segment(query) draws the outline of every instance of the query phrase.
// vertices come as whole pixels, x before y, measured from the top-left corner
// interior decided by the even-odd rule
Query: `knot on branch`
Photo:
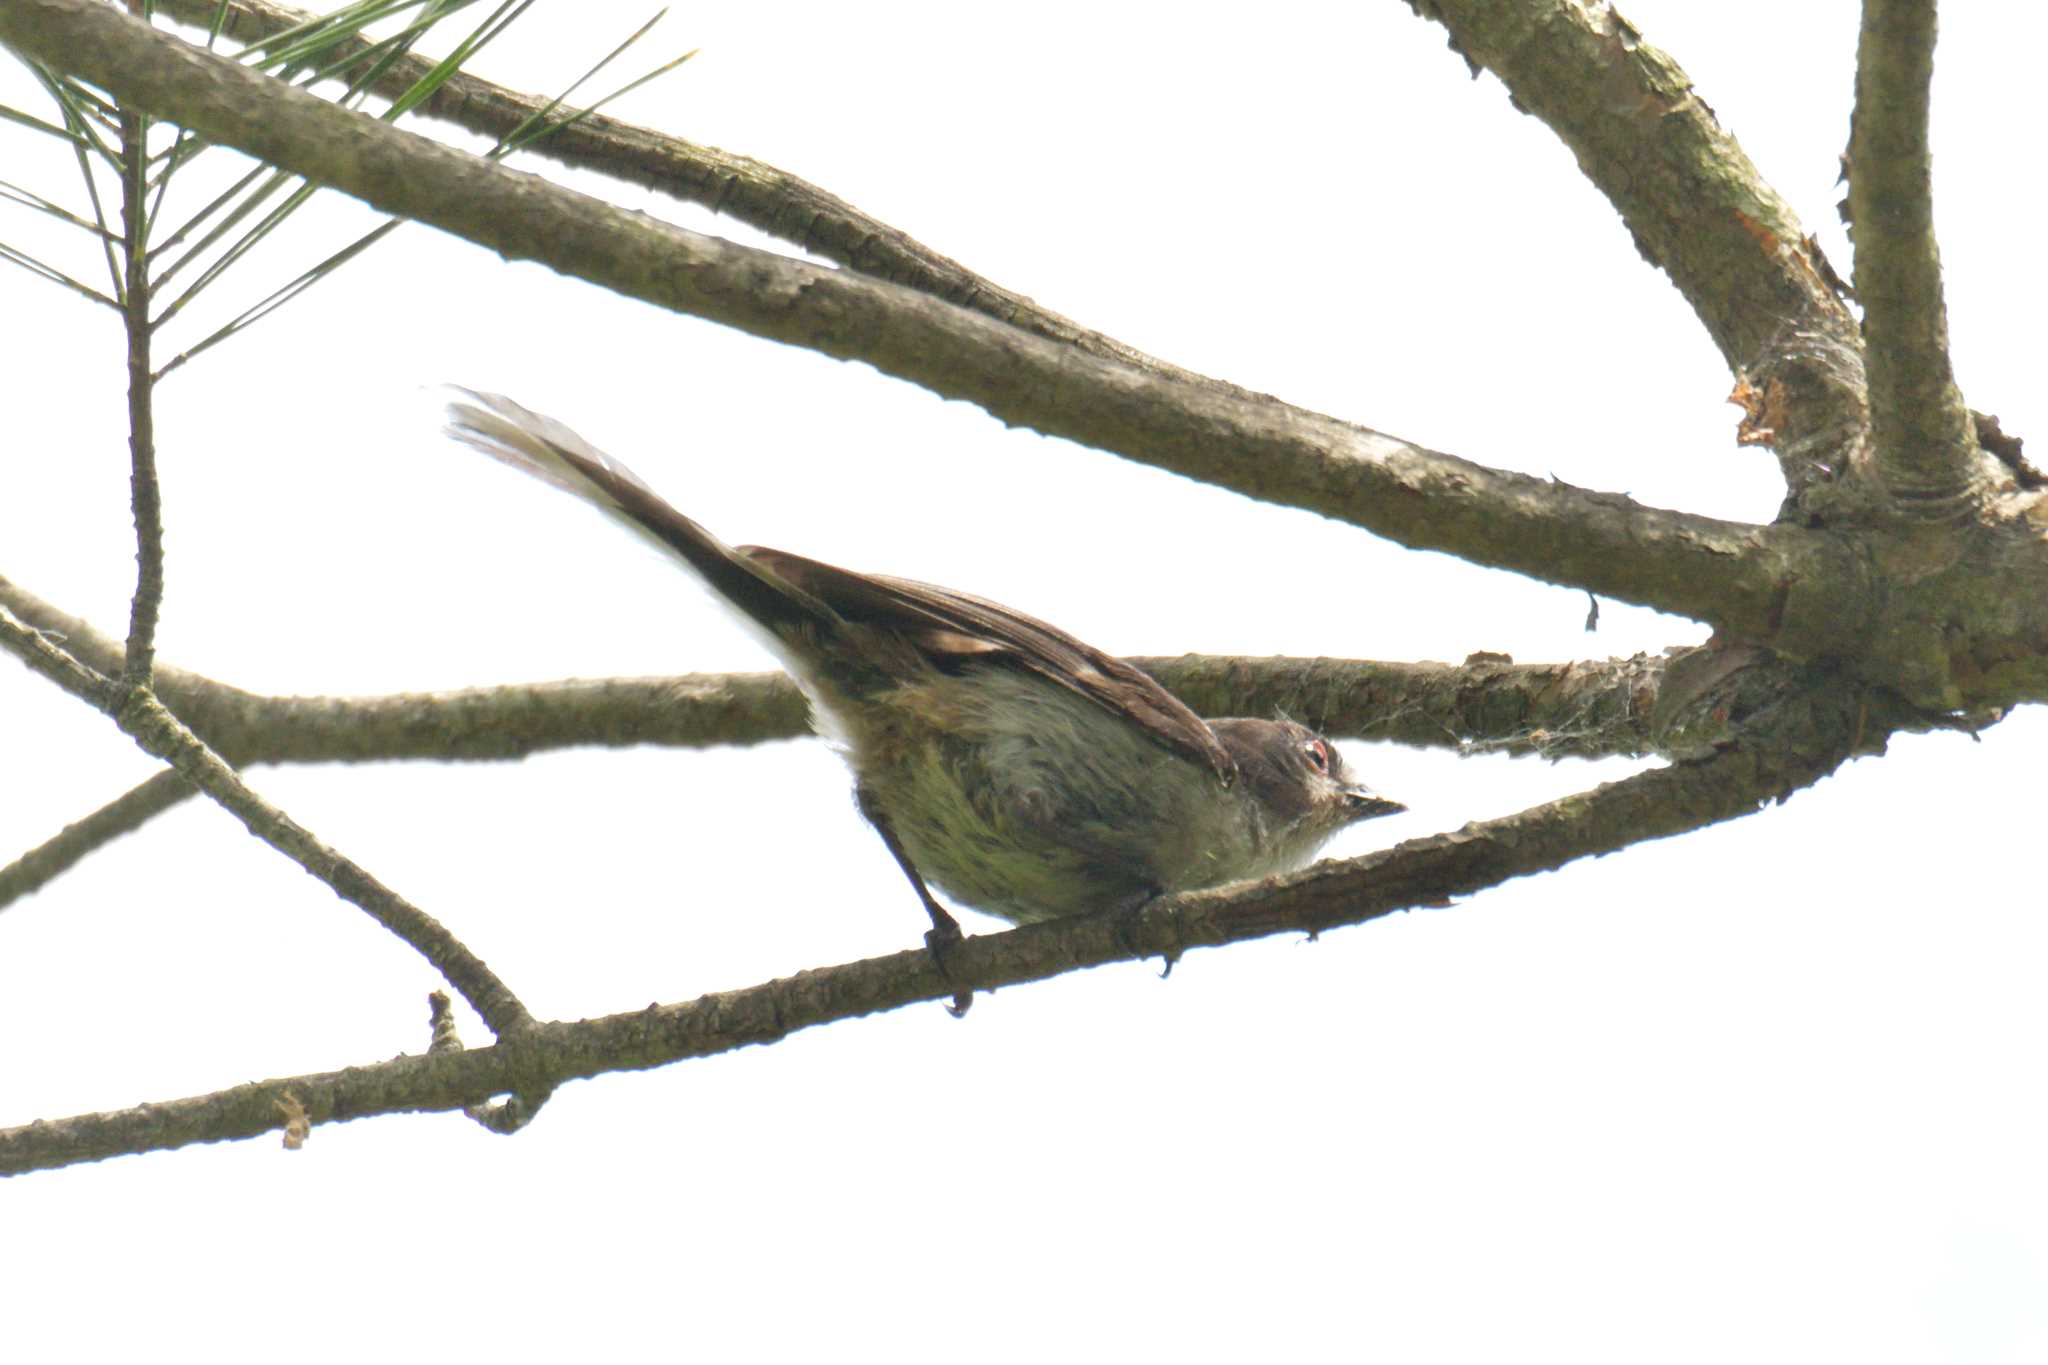
[[[1892,725],[1892,703],[1873,704],[1872,691],[1835,668],[1790,663],[1758,645],[1717,641],[1672,655],[1652,712],[1651,727],[1659,748],[1675,761],[1701,760],[1738,745],[1797,756],[1830,766],[1857,752],[1881,753]]]
[[[112,711],[119,727],[154,757],[168,760],[175,750],[174,739],[178,724],[147,684],[137,684],[126,687]]]
[[[1862,504],[1874,508],[1881,500],[1876,489],[1851,476],[1868,465],[1871,419],[1866,372],[1860,341],[1829,329],[1786,327],[1775,334],[1751,363],[1738,371],[1736,388],[1730,399],[1745,410],[1737,438],[1739,444],[1768,446],[1775,451],[1789,490],[1779,520],[1818,525]]]

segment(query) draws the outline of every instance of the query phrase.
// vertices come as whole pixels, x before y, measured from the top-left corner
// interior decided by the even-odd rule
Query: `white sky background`
[[[9,1354],[95,1358],[205,1339],[216,1358],[615,1354],[1013,1359],[1153,1353],[1194,1359],[2035,1361],[2048,1351],[2048,1121],[2041,1098],[2048,940],[2029,873],[2044,726],[2030,711],[1985,736],[1908,739],[1763,815],[1359,929],[1191,955],[1165,984],[1148,963],[983,996],[962,1023],[932,1004],[695,1064],[569,1086],[514,1140],[442,1115],[324,1127],[295,1155],[268,1138],[35,1175],[0,1186]],[[1479,570],[1018,430],[874,372],[672,316],[410,226],[328,284],[166,383],[157,416],[170,554],[160,657],[254,691],[343,694],[771,665],[688,581],[570,502],[443,441],[427,384],[497,388],[575,425],[720,534],[994,596],[1120,653],[1288,653],[1455,660],[1483,648],[1529,661],[1624,654],[1702,639],[1701,627],[1608,602],[1589,637],[1584,594]],[[679,8],[628,67],[705,50],[617,113],[798,172],[1001,282],[1157,355],[1466,457],[1720,516],[1767,520],[1781,492],[1769,454],[1735,448],[1729,377],[1686,308],[1555,140],[1398,3],[1271,4],[1208,20],[1184,6],[1041,3],[992,21],[946,5]],[[819,742],[737,751],[581,752],[498,766],[258,769],[258,789],[453,927],[545,1018],[604,1014],[914,945],[924,918]],[[0,915],[0,1125],[174,1097],[424,1049],[429,968],[216,809],[190,804]],[[0,574],[119,634],[133,577],[119,337],[110,316],[13,270],[1,274]],[[2043,442],[2032,76],[2048,25],[2032,7],[1955,5],[1946,12],[1936,80],[1936,183],[1958,375],[1972,403]],[[1846,273],[1833,181],[1847,128],[1857,8],[1846,0],[1637,0],[1627,14],[1676,59]],[[0,857],[11,857],[148,775],[151,765],[102,718],[15,667],[0,667]],[[1339,855],[1504,813],[1632,770],[1350,745],[1355,764],[1413,813],[1356,830]],[[646,16],[611,4],[543,7],[476,69],[523,88],[556,89]],[[332,194],[197,310],[208,327],[374,220]],[[693,210],[529,161],[527,168],[742,242],[760,238]],[[5,132],[6,178],[75,200],[75,170]],[[8,66],[7,102],[36,106]]]

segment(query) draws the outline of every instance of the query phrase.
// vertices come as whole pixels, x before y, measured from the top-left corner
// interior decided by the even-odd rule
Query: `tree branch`
[[[504,1092],[538,1090],[612,1071],[644,1069],[780,1040],[801,1029],[944,998],[962,989],[991,990],[1142,955],[1175,958],[1189,948],[1218,946],[1289,931],[1313,934],[1460,896],[1585,857],[1747,814],[1824,776],[1842,759],[1845,716],[1828,696],[1812,696],[1805,741],[1776,752],[1744,745],[1701,763],[1658,769],[1517,814],[1263,883],[1165,898],[1128,915],[1078,917],[969,938],[948,953],[945,975],[922,949],[826,968],[688,1002],[571,1023],[541,1023],[486,1048],[409,1056],[375,1065],[246,1085],[204,1096],[0,1130],[0,1173],[16,1173],[201,1142],[253,1136],[283,1127],[290,1108],[321,1124],[380,1114],[465,1109]]]
[[[785,674],[760,673],[517,684],[447,693],[355,698],[263,697],[185,674],[181,692],[162,694],[167,707],[238,768],[256,763],[507,760],[569,747],[651,744],[686,747],[755,743],[810,735],[804,698]],[[1203,714],[1292,715],[1333,736],[1550,758],[1651,755],[1677,737],[1658,726],[1656,706],[1669,658],[1651,657],[1521,666],[1482,654],[1462,667],[1319,658],[1187,656],[1131,659]],[[47,884],[91,853],[179,804],[194,791],[174,770],[158,774],[0,868],[0,910]],[[228,714],[232,723],[213,731],[193,713],[213,721]],[[211,703],[216,691],[234,699],[232,708]],[[1697,752],[1702,741],[1688,733],[1683,751]]]
[[[1651,45],[1611,6],[1555,0],[1408,0],[1412,9],[1447,28],[1455,51],[1502,79],[1517,107],[1541,119],[1571,149],[1582,171],[1618,211],[1645,261],[1665,271],[1692,307],[1733,373],[1765,373],[1787,387],[1773,444],[1795,498],[1832,481],[1846,465],[1864,421],[1856,323],[1816,268],[1795,212],[1767,184],[1673,59]]]
[[[500,1036],[531,1024],[530,1013],[491,970],[437,920],[381,884],[363,868],[327,846],[248,787],[231,766],[172,715],[146,687],[127,687],[79,662],[9,610],[0,605],[0,646],[112,718],[148,753],[171,764],[181,776],[241,820],[249,832],[278,850],[427,958]]]
[[[143,27],[89,0],[24,0],[0,9],[0,38],[216,139],[517,258],[536,259],[627,295],[872,366],[948,396],[973,400],[995,416],[1256,496],[1345,519],[1398,541],[1713,622],[1731,633],[1768,638],[1783,625],[1786,584],[1810,589],[1856,581],[1862,569],[1838,543],[1785,527],[1761,528],[1642,506],[1627,499],[1484,467],[1280,403],[1190,387],[1086,355],[902,288],[696,235],[480,160],[345,110]],[[1826,638],[1777,641],[1791,652],[1816,655],[1855,640],[1862,624],[1819,613],[1801,620]]]
[[[1985,494],[1973,419],[1953,381],[1939,253],[1934,231],[1928,129],[1936,13],[1935,0],[1865,0],[1858,49],[1858,69],[1849,163],[1855,282],[1863,312],[1877,474],[1895,505],[1917,516],[1945,521],[1970,514]]]
[[[491,138],[503,138],[546,111],[554,130],[522,147],[521,151],[698,204],[863,274],[902,285],[1085,352],[1194,385],[1249,396],[1241,387],[1176,366],[1086,327],[984,277],[816,185],[764,162],[598,114],[578,115],[580,111],[458,71],[413,111]],[[222,33],[251,44],[315,17],[304,11],[262,0],[231,0]],[[385,96],[400,95],[434,68],[434,60],[410,52],[394,60],[368,87]],[[211,28],[220,0],[160,0],[156,12],[196,28]],[[373,45],[360,38],[337,49],[367,55]]]
[[[120,685],[104,673],[84,663],[48,638],[52,634],[17,616],[5,604],[0,604],[0,647],[12,653],[33,671],[40,674],[63,690],[110,714],[119,706],[123,694]]]
[[[1728,668],[1755,663],[1755,653],[1700,649],[1595,661],[1520,666],[1499,655],[1476,654],[1462,666],[1317,658],[1196,656],[1130,658],[1201,714],[1292,715],[1338,737],[1551,759],[1626,756],[1703,757],[1735,735],[1728,715],[1699,717],[1686,708]],[[238,767],[250,763],[507,760],[569,747],[647,744],[688,747],[755,743],[810,735],[803,697],[784,673],[708,674],[666,678],[576,680],[379,697],[264,697],[187,673],[165,670],[179,685],[163,694],[166,705]],[[137,828],[193,793],[178,773],[165,771],[0,868],[0,909],[46,884],[95,849]],[[1895,720],[1903,728],[1926,728],[1939,718]]]
[[[810,734],[802,695],[783,673],[695,674],[655,678],[582,679],[370,697],[273,697],[256,694],[174,667],[159,668],[157,694],[169,710],[232,763],[513,759],[558,748],[650,744],[684,747],[758,743]],[[1663,753],[1653,716],[1672,655],[1518,666],[1504,656],[1480,653],[1460,665],[1344,659],[1183,655],[1131,659],[1199,713],[1210,716],[1288,713],[1330,734],[1423,746],[1538,754],[1551,758]],[[120,643],[1,577],[0,605],[43,634],[63,640],[68,654],[103,674],[121,671]]]
[[[1459,665],[1318,658],[1185,656],[1130,659],[1202,716],[1287,714],[1333,736],[1456,749],[1462,753],[1498,752],[1555,759],[1650,755],[1661,751],[1662,739],[1651,716],[1670,658],[1644,655],[1595,661],[1518,665],[1505,656],[1481,653]]]
[[[784,673],[561,681],[375,697],[268,697],[173,667],[158,666],[155,691],[165,706],[229,763],[503,760],[568,747],[652,744],[685,747],[755,743],[810,734],[805,700]],[[1703,741],[1658,719],[1672,710],[1664,683],[1674,655],[1520,666],[1499,655],[1476,654],[1462,666],[1319,658],[1183,656],[1132,659],[1202,715],[1294,715],[1333,735],[1482,752],[1541,755],[1547,758],[1695,754]],[[160,773],[0,869],[0,909],[40,888],[91,853],[181,802],[192,790],[176,772]],[[121,672],[121,644],[0,577],[0,605],[103,675]]]
[[[184,778],[242,821],[248,831],[285,855],[424,956],[464,997],[493,1030],[501,1036],[530,1026],[533,1018],[513,992],[443,924],[384,885],[364,868],[332,849],[248,787],[234,770],[176,719],[147,690],[132,692],[114,714],[120,726],[147,752],[171,764]]]
[[[128,687],[150,685],[156,630],[164,587],[164,554],[160,488],[155,464],[151,362],[151,288],[148,271],[148,115],[124,104],[120,114],[123,278],[121,300],[128,378],[127,398],[131,461],[131,502],[136,531],[138,576],[132,600],[122,679]],[[140,0],[133,0],[132,9],[140,13]]]
[[[194,795],[196,790],[173,769],[159,772],[106,805],[67,826],[57,834],[0,869],[0,910],[48,884],[94,851],[135,830]]]

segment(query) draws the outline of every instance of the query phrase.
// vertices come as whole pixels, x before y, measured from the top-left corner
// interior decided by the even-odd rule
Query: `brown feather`
[[[1145,673],[1044,622],[986,599],[913,580],[855,573],[790,553],[757,546],[740,546],[735,550],[850,622],[896,633],[917,647],[937,669],[953,672],[969,662],[998,662],[1035,673],[1133,721],[1160,742],[1211,766],[1226,782],[1236,777],[1236,763],[1205,722]]]

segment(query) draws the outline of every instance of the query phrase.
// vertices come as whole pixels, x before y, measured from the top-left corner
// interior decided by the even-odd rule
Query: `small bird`
[[[857,573],[770,548],[727,545],[660,498],[642,479],[560,423],[501,396],[460,389],[448,408],[450,436],[594,505],[693,571],[779,659],[808,697],[814,727],[835,745],[853,771],[856,801],[908,878],[934,924],[927,940],[938,960],[961,931],[931,893],[934,885],[959,903],[1020,924],[1134,906],[1158,895],[1271,875],[1303,866],[1340,828],[1406,809],[1358,782],[1328,739],[1289,719],[1201,719],[1145,673],[1043,622],[981,598],[905,579]]]

